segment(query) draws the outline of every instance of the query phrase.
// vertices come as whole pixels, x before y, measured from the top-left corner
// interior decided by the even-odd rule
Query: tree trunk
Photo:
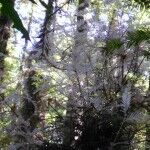
[[[8,53],[7,47],[7,43],[10,35],[10,28],[11,22],[9,18],[7,17],[3,11],[1,11],[0,16],[0,84],[4,83],[3,82],[5,70],[5,64],[4,66],[5,60],[4,62],[5,55],[9,54]],[[0,93],[0,102],[4,100],[4,94],[1,90]]]
[[[149,150],[150,148],[150,125],[148,123],[146,126],[146,139],[145,146],[145,150]],[[147,114],[150,115],[150,111],[148,111]]]
[[[75,43],[72,53],[72,68],[71,75],[69,70],[68,75],[68,77],[69,75],[72,83],[72,91],[69,96],[67,105],[66,122],[66,126],[64,130],[64,145],[66,145],[70,146],[75,142],[75,138],[77,138],[77,139],[81,136],[80,133],[82,132],[80,127],[78,127],[82,125],[78,122],[82,122],[81,118],[83,111],[82,106],[86,103],[85,101],[83,92],[84,92],[81,86],[81,79],[82,77],[82,81],[85,85],[85,81],[84,78],[86,74],[85,72],[81,72],[85,69],[86,62],[87,60],[86,53],[87,33],[87,23],[84,17],[85,11],[89,4],[88,3],[86,0],[80,0],[78,1],[77,16],[77,25],[74,40],[74,45]],[[82,66],[83,68],[80,67]]]
[[[146,139],[145,146],[145,150],[149,150],[150,148],[150,125],[148,122],[146,125]],[[148,94],[148,98],[150,95],[150,71],[149,73],[149,85]],[[148,103],[147,110],[147,115],[149,115],[150,117],[150,108],[148,107],[149,105]],[[148,102],[149,102],[149,101],[148,100]]]

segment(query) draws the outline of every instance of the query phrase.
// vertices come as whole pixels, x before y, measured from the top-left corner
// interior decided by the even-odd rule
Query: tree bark
[[[3,84],[5,69],[5,56],[9,55],[8,54],[7,45],[8,40],[10,36],[10,30],[11,22],[10,20],[2,10],[1,9],[0,18],[0,84]],[[1,90],[0,93],[0,102],[4,100],[4,94]]]
[[[145,150],[149,150],[150,148],[150,124],[146,124],[146,139],[145,146]],[[150,71],[149,74],[149,83],[148,96],[150,95]],[[148,106],[147,108],[147,115],[149,115],[150,117],[150,110]],[[148,105],[149,107],[149,104]]]
[[[81,115],[83,111],[82,108],[85,102],[82,86],[81,88],[81,76],[84,77],[86,76],[86,73],[81,73],[82,70],[84,70],[86,63],[87,59],[86,54],[87,31],[87,23],[84,17],[85,11],[89,4],[88,3],[86,0],[80,0],[78,1],[77,12],[77,22],[75,34],[74,39],[74,47],[72,53],[72,72],[70,76],[70,70],[68,73],[68,77],[69,75],[72,83],[72,92],[71,92],[69,97],[68,98],[67,108],[66,117],[66,123],[65,121],[66,126],[64,129],[64,142],[63,140],[64,145],[66,145],[70,146],[75,142],[75,138],[79,138],[80,136],[79,132],[82,132],[79,126],[81,126],[82,125],[78,122],[82,122],[80,113]],[[83,78],[82,80],[84,83],[85,84],[86,83]],[[80,67],[82,66],[83,68]]]

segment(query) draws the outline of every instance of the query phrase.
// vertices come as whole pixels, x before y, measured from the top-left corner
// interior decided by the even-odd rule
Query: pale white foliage
[[[104,5],[113,3],[117,0],[104,0],[104,4],[106,4]]]
[[[127,117],[126,121],[129,122],[133,123],[137,123],[146,124],[144,123],[149,124],[150,124],[150,116],[146,114],[142,113],[144,112],[138,111],[136,111],[132,113]]]
[[[8,148],[8,150],[15,150],[21,147],[23,145],[21,144],[11,144]]]
[[[121,105],[126,115],[130,107],[131,101],[131,86],[129,85],[124,86],[120,77],[121,69],[120,55],[116,55],[116,59],[113,63],[112,59],[115,60],[110,56],[106,56],[103,49],[105,45],[108,32],[109,28],[109,22],[108,17],[111,13],[106,6],[106,8],[100,8],[101,14],[100,16],[94,12],[89,12],[92,17],[88,20],[86,16],[86,7],[81,11],[72,13],[76,10],[73,5],[72,11],[63,9],[62,15],[58,15],[53,21],[53,26],[47,26],[49,31],[54,27],[55,30],[54,33],[49,33],[44,42],[44,48],[49,50],[49,55],[44,58],[46,59],[33,65],[30,69],[41,71],[44,76],[44,73],[47,77],[40,80],[44,80],[35,92],[34,94],[38,92],[43,96],[41,99],[44,99],[44,103],[46,103],[48,98],[58,99],[59,104],[67,110],[74,109],[83,106],[83,102],[88,107],[92,103],[96,110],[100,111],[106,103],[111,97],[115,102],[118,97],[114,97],[112,96],[115,92],[118,86],[122,87],[121,94]],[[33,138],[35,134],[39,132],[39,130],[36,130],[31,133],[29,130],[25,135],[20,129],[22,123],[28,131],[29,122],[24,120],[21,118],[14,119],[16,124],[12,126],[11,131],[13,137],[20,135],[24,136],[28,143],[32,143],[41,144],[41,141],[37,141]],[[140,111],[131,114],[127,119],[127,121],[134,122],[140,122],[143,118],[148,122],[149,116],[143,116]],[[16,103],[23,98],[15,93],[12,94],[5,99],[5,103]],[[132,59],[133,50],[127,50],[128,55],[127,56],[126,62],[124,65],[125,69],[124,74],[125,74],[130,66]],[[42,51],[41,49],[37,49],[36,54],[30,54],[30,57],[27,59],[34,60],[32,59],[38,60],[40,56]],[[117,37],[119,29],[115,28],[112,32],[112,37]],[[116,0],[104,0],[104,4],[110,4],[116,2]],[[89,0],[85,0],[78,8],[89,4]],[[54,134],[54,138],[57,138],[58,134],[54,132],[50,126],[51,133]],[[77,16],[81,16],[84,18],[79,21],[75,21]],[[123,31],[128,28],[125,26],[123,30],[121,26],[117,26]],[[21,84],[25,86],[27,77],[24,77],[25,81]],[[9,149],[11,150],[16,149],[12,144]],[[81,33],[76,29],[80,28],[84,29]],[[148,67],[148,61],[145,68],[143,64],[144,71]],[[127,20],[124,20],[124,22],[121,22],[124,26]],[[108,109],[112,110],[110,105]],[[72,107],[67,107],[68,104]],[[1,89],[5,89],[2,86]],[[104,92],[106,92],[105,97]],[[106,60],[107,66],[105,63]],[[124,34],[123,32],[120,34]],[[48,108],[44,108],[45,110]]]
[[[123,87],[122,94],[122,105],[125,113],[126,113],[130,106],[131,98],[131,87],[132,86],[128,85],[124,88]]]
[[[16,103],[17,104],[18,103],[20,99],[20,95],[16,92],[15,94],[15,92],[9,95],[5,98],[4,103],[11,104]]]

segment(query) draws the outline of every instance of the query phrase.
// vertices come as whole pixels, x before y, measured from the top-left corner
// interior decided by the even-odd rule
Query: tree
[[[150,32],[147,23],[149,5],[144,2],[140,1],[113,1],[103,0],[105,1],[91,0],[67,1],[39,0],[31,1],[16,1],[16,6],[12,5],[12,1],[0,1],[1,5],[1,9],[9,22],[11,20],[13,27],[20,31],[25,39],[25,43],[18,37],[21,37],[19,32],[15,30],[15,34],[10,31],[10,22],[8,27],[11,37],[9,41],[8,48],[12,53],[8,56],[20,62],[20,68],[15,64],[15,69],[8,66],[4,66],[4,56],[2,59],[2,72],[4,71],[2,81],[3,83],[7,75],[7,85],[3,93],[3,102],[0,104],[2,109],[0,113],[5,115],[7,119],[1,121],[4,133],[1,136],[8,134],[10,137],[6,147],[10,149],[65,149],[93,150],[100,149],[104,150],[111,149],[119,150],[140,149],[149,149],[149,85],[147,84],[149,81],[149,46]],[[2,40],[1,49],[5,53],[8,36],[6,40]],[[9,84],[11,78],[15,78],[14,84]],[[9,68],[9,78],[4,70]],[[22,12],[23,8],[28,6],[32,6],[27,9]],[[7,25],[1,20],[3,26],[2,29]],[[13,72],[17,70],[18,74]],[[19,43],[16,42],[19,38]],[[24,28],[27,27],[28,31]]]

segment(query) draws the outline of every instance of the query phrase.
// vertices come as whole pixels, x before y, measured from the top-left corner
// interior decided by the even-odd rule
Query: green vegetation
[[[125,1],[97,0],[62,1],[48,0],[0,0],[0,150],[20,150],[90,150],[150,150],[150,100],[150,44],[149,9],[150,1],[139,0]],[[21,36],[25,39],[24,41]]]

